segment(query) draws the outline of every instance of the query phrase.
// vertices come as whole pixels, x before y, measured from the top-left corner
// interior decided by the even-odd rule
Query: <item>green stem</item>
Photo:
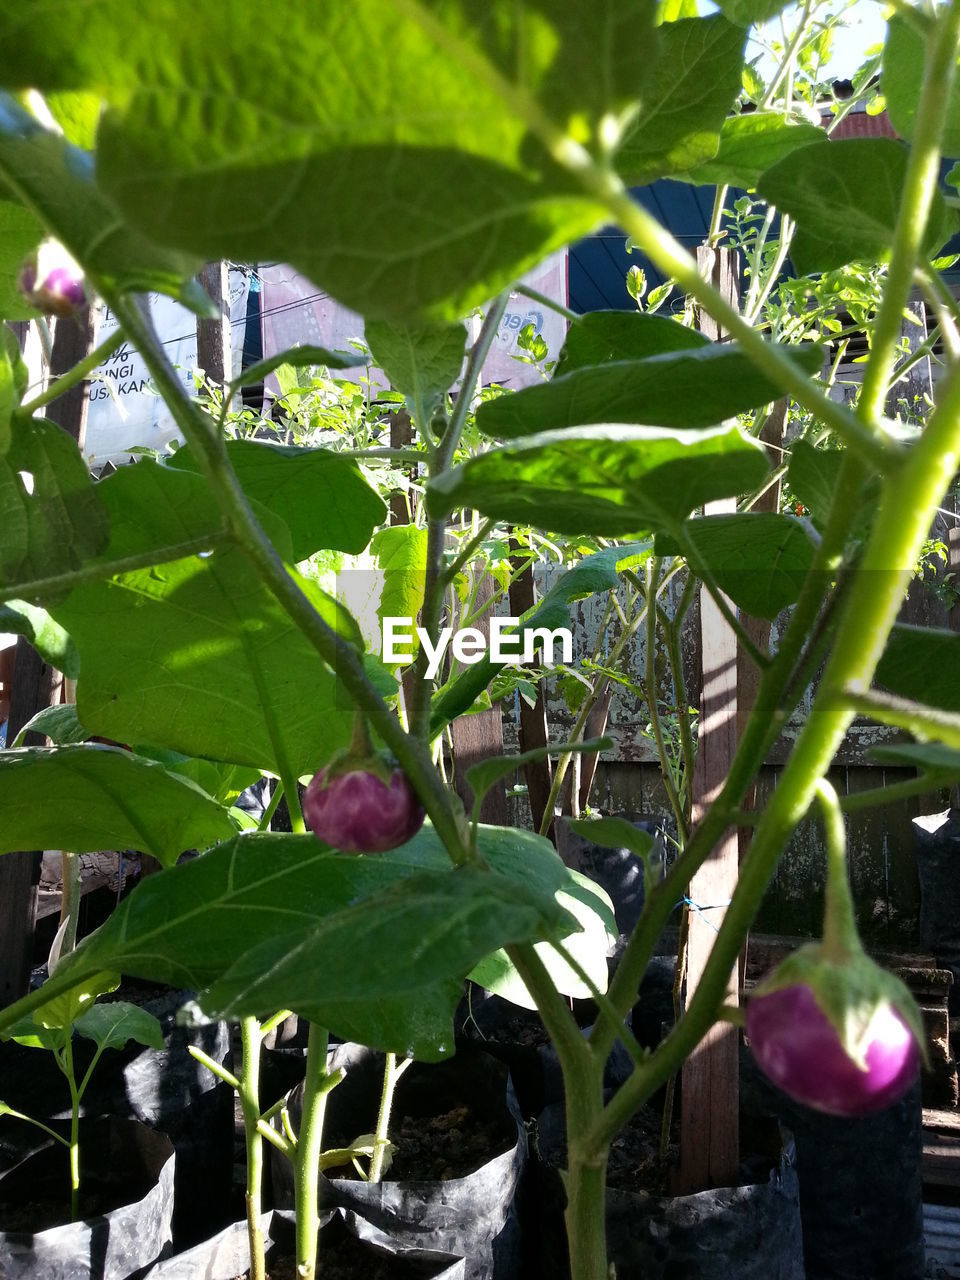
[[[884,807],[915,796],[947,788],[955,781],[955,773],[939,773],[932,771],[923,773],[919,777],[905,780],[901,782],[849,794],[840,798],[840,808],[845,813],[858,812],[876,807]]]
[[[656,588],[660,564],[659,558],[653,557],[646,565],[646,597],[647,601],[646,618],[644,677],[644,690],[660,764],[660,773],[669,804],[678,825],[678,832],[682,844],[687,834],[686,816],[673,778],[664,740],[660,718],[656,671],[656,639],[657,609],[655,604]]]
[[[76,948],[81,895],[80,859],[78,854],[64,851],[61,855],[63,889],[62,887],[61,926],[66,925],[61,943],[60,957],[65,957]]]
[[[299,588],[259,524],[226,454],[223,440],[211,429],[213,424],[192,404],[158,340],[147,312],[130,299],[101,285],[101,292],[145,361],[152,377],[196,457],[235,536],[261,578],[294,623],[336,673],[348,696],[365,712],[372,726],[400,761],[428,813],[451,861],[458,866],[469,859],[466,834],[452,807],[449,794],[438,775],[426,745],[410,738],[367,677],[360,653],[322,619]]]
[[[825,954],[836,962],[841,963],[852,955],[862,952],[848,875],[846,827],[836,791],[826,778],[821,778],[816,786],[816,797],[820,806],[825,827],[827,863],[824,922],[822,940]]]
[[[284,787],[282,781],[278,780],[274,785],[273,792],[270,799],[258,824],[258,831],[268,831],[273,817],[279,804],[280,800],[284,794]]]
[[[960,715],[873,690],[862,692],[852,689],[844,689],[837,696],[853,712],[908,731],[923,740],[936,739],[954,748],[960,748]]]
[[[388,1142],[388,1133],[394,1095],[397,1083],[403,1072],[412,1060],[408,1058],[398,1064],[397,1054],[387,1052],[385,1060],[382,1091],[375,1136],[375,1148],[370,1160],[367,1180],[372,1183],[378,1183],[382,1178],[385,1155]]]
[[[691,788],[695,759],[695,751],[680,646],[680,628],[685,611],[683,604],[687,592],[686,583],[674,620],[665,619],[663,627],[671,670],[679,729],[684,771],[682,793],[684,816],[688,824],[691,810]],[[694,583],[694,575],[690,573],[686,582]]]
[[[515,285],[515,292],[555,312],[571,323],[577,323],[582,319],[581,315],[539,291],[525,284]]]
[[[257,1018],[249,1017],[241,1020],[242,1060],[238,1091],[244,1124],[246,1159],[246,1184],[245,1199],[250,1259],[250,1280],[265,1280],[266,1273],[264,1240],[260,1225],[262,1206],[263,1142],[259,1129],[260,1120],[259,1081],[261,1054],[261,1031]]]
[[[77,1222],[79,1218],[80,1162],[79,1142],[80,1096],[75,1077],[72,1040],[72,1026],[65,1027],[64,1057],[62,1068],[68,1082],[71,1100],[69,1152],[71,1222]]]
[[[454,410],[435,455],[430,464],[430,478],[434,479],[448,470],[451,466],[464,429],[473,396],[484,362],[497,333],[509,298],[508,293],[502,293],[491,303],[478,336],[470,351]],[[438,634],[446,586],[443,564],[445,545],[446,517],[428,519],[424,599],[421,611],[421,625],[434,646]],[[430,724],[431,682],[426,679],[427,657],[426,646],[421,645],[412,667],[414,692],[409,717],[411,735],[425,745],[430,741]]]
[[[711,219],[706,242],[710,245],[716,244],[721,237],[722,231],[722,220],[725,202],[728,190],[728,185],[717,185]]]
[[[326,1030],[312,1023],[309,1028],[302,1115],[294,1159],[296,1226],[296,1256],[298,1280],[314,1280],[316,1272],[317,1240],[319,1228],[318,1191],[324,1115],[329,1086],[326,1065],[328,1035]]]
[[[783,79],[790,72],[796,53],[809,25],[811,15],[814,7],[811,0],[807,0],[796,28],[784,51],[780,64],[758,108],[760,110],[766,109],[773,101]]]
[[[17,412],[25,417],[30,417],[39,409],[63,395],[78,383],[82,381],[100,365],[110,357],[123,342],[124,336],[122,329],[118,328],[115,332],[97,346],[90,354],[75,365],[68,371],[51,382],[47,389],[32,400],[23,404]]]
[[[476,533],[468,539],[451,563],[444,570],[442,577],[444,587],[448,586],[482,543],[496,523],[493,519],[484,519]]]

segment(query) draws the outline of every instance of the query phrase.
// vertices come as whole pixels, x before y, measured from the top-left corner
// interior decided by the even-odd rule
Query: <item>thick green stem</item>
[[[246,1158],[246,1186],[245,1199],[250,1257],[250,1280],[264,1280],[266,1272],[263,1234],[260,1228],[262,1205],[263,1143],[259,1130],[260,1117],[259,1081],[261,1050],[261,1030],[256,1018],[249,1017],[241,1020],[242,1061],[238,1092],[244,1123]]]
[[[567,1202],[565,1213],[566,1228],[569,1247],[571,1280],[608,1280],[605,1228],[605,1189],[608,1152],[586,1148],[584,1140],[599,1120],[603,1105],[602,1070],[595,1069],[590,1076],[576,1081],[565,1074],[566,1112],[568,1160],[565,1183]]]
[[[328,1032],[312,1023],[309,1029],[303,1100],[303,1109],[294,1161],[296,1225],[296,1255],[298,1280],[314,1280],[316,1272],[317,1240],[319,1228],[318,1191],[324,1115],[327,1095],[329,1091],[326,1064]]]
[[[80,1105],[80,1095],[75,1076],[72,1040],[72,1027],[66,1026],[62,1067],[69,1086],[71,1103],[69,1154],[71,1222],[79,1221],[80,1160],[79,1137]]]

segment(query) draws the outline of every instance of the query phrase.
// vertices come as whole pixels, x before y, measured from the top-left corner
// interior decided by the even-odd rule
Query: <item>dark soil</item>
[[[334,1232],[326,1231],[321,1237],[318,1251],[317,1272],[325,1280],[423,1280],[429,1269],[423,1264],[383,1254],[373,1248],[358,1241],[343,1229]],[[288,1256],[269,1261],[267,1274],[268,1280],[297,1280],[296,1259]],[[236,1280],[250,1280],[247,1272]]]
[[[32,1199],[0,1203],[0,1231],[33,1234],[70,1223],[69,1176],[66,1149],[63,1150],[63,1194],[48,1193],[45,1187],[38,1188],[39,1195]],[[107,1214],[130,1202],[129,1186],[124,1182],[97,1178],[89,1176],[80,1189],[78,1220],[85,1220]]]
[[[411,1116],[399,1117],[390,1129],[390,1140],[396,1148],[385,1179],[389,1181],[444,1181],[468,1176],[489,1161],[513,1147],[517,1139],[516,1128],[508,1115],[485,1119],[468,1104],[461,1104],[444,1113],[428,1117]],[[330,1170],[330,1177],[357,1179],[356,1171],[350,1166]]]
[[[641,1109],[615,1138],[611,1145],[606,1184],[608,1189],[631,1193],[646,1193],[652,1195],[670,1195],[669,1180],[671,1170],[677,1165],[679,1153],[679,1120],[675,1117],[665,1158],[662,1162],[659,1155],[661,1124],[661,1109],[649,1106]],[[549,1161],[564,1169],[567,1161],[566,1141],[564,1136],[557,1150],[550,1150]]]

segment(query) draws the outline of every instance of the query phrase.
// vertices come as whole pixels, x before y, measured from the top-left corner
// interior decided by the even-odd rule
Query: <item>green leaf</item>
[[[21,600],[13,599],[0,607],[0,631],[24,636],[37,650],[45,661],[71,679],[76,679],[79,673],[79,657],[67,632],[42,608]]]
[[[921,771],[960,778],[960,751],[939,742],[910,743],[881,746],[871,748],[869,753],[872,758],[884,764],[915,767]]]
[[[419,873],[316,921],[303,930],[275,937],[245,953],[199,1000],[208,1015],[232,1019],[253,1014],[260,1017],[281,1006],[301,1010],[310,1002],[360,1000],[406,994],[445,979],[461,979],[486,955],[505,943],[530,941],[547,925],[560,927],[565,914],[553,899],[533,899],[516,880],[485,871],[464,868]],[[391,963],[384,964],[384,939],[389,939]],[[318,995],[317,975],[322,975],[322,994]]]
[[[58,967],[50,983],[51,997],[107,967],[200,991],[213,985],[247,954],[270,943],[278,949],[302,940],[314,927],[324,935],[336,916],[348,912],[352,923],[365,901],[423,871],[454,880],[444,848],[428,823],[410,843],[386,856],[350,856],[328,850],[311,837],[263,833],[239,837],[188,863],[143,881],[99,930],[86,938]],[[348,988],[357,945],[349,940],[334,952],[320,982],[314,973],[304,973],[303,1004],[284,998],[279,1005],[320,1020],[335,1032],[381,1027],[364,1042],[403,1053],[423,1020],[414,1007],[421,995],[446,1005],[445,1043],[452,1043],[450,988],[431,975],[422,990],[394,1003],[387,993],[407,981],[403,973],[408,959],[416,964],[417,937],[412,937],[412,955],[399,951],[391,938],[391,965],[381,965],[383,998],[345,1002],[330,993]],[[518,899],[554,897],[558,908],[580,912],[601,955],[590,960],[596,970],[617,932],[611,906],[602,889],[566,870],[550,842],[528,832],[480,826],[477,844],[501,885],[504,880],[516,884]],[[0,1011],[0,1031],[18,1020],[21,1003]],[[393,1009],[412,1019],[412,1024],[392,1023]],[[382,938],[369,954],[382,956]],[[477,918],[476,927],[485,931],[488,924]],[[476,926],[469,906],[470,929]]]
[[[691,182],[704,185],[728,185],[745,189],[755,189],[762,173],[801,147],[824,140],[823,130],[807,121],[787,120],[780,112],[758,111],[729,117],[724,122],[720,133],[719,148],[713,158],[701,163],[687,175]]]
[[[83,150],[93,151],[97,127],[102,107],[101,99],[96,94],[62,92],[46,95],[47,106],[69,142]]]
[[[0,585],[7,588],[77,568],[101,549],[108,537],[107,515],[76,442],[52,420],[15,421],[8,451],[0,457],[0,524],[4,531],[0,546]]]
[[[51,998],[34,1011],[33,1024],[49,1031],[63,1031],[72,1027],[85,1012],[94,1007],[94,1003],[99,996],[114,991],[119,985],[119,977],[115,972],[102,971],[89,974],[81,983],[72,985],[70,989],[62,994]]]
[[[73,703],[64,703],[45,707],[31,718],[20,731],[11,746],[19,747],[24,745],[25,737],[30,732],[42,734],[49,738],[53,746],[77,745],[86,741],[90,735],[80,723]]]
[[[683,173],[716,153],[724,120],[741,87],[745,32],[717,13],[707,17],[682,18],[659,27],[660,54],[647,89],[641,96],[642,106],[634,127],[626,137],[617,158],[617,168],[628,184],[649,183],[660,177]]]
[[[854,261],[872,261],[885,256],[891,247],[906,177],[908,154],[905,146],[888,138],[853,138],[818,143],[800,148],[767,170],[756,185],[758,193],[797,221],[797,232],[791,247],[791,257],[799,274],[832,270]],[[932,257],[957,230],[958,218],[936,192],[924,238],[924,251]]]
[[[474,795],[475,805],[478,809],[484,796],[497,782],[529,763],[534,763],[548,758],[552,755],[565,754],[598,753],[613,746],[612,739],[601,737],[582,741],[552,744],[516,755],[496,757],[480,761],[466,771],[466,780]]]
[[[596,905],[584,899],[582,891],[591,890],[603,893],[593,882],[579,873],[570,871],[574,892],[558,891],[557,899],[581,924],[581,930],[563,939],[566,950],[573,955],[598,990],[605,992],[608,978],[607,957],[616,939],[617,931],[616,921],[597,912]],[[535,1001],[504,950],[498,950],[479,963],[469,975],[471,980],[505,999],[527,1008],[536,1008]],[[594,993],[547,942],[536,944],[535,950],[558,990],[564,995],[575,998],[590,998]]]
[[[393,525],[379,531],[370,542],[370,551],[376,558],[379,569],[384,578],[377,613],[381,622],[387,617],[416,619],[424,600],[427,559],[427,530],[413,525]]]
[[[158,248],[140,233],[125,225],[120,215],[94,181],[92,157],[56,134],[46,130],[6,94],[0,94],[0,189],[10,189],[86,269],[98,279],[125,290],[160,291],[196,308],[198,287],[192,278],[202,263],[181,253]]]
[[[688,520],[683,528],[693,546],[692,568],[702,576],[705,572],[737,606],[753,616],[773,620],[782,610],[795,602],[813,564],[815,548],[803,525],[791,516],[764,512],[712,515]],[[655,554],[683,554],[684,550],[674,537],[657,534]]]
[[[709,345],[709,340],[700,332],[663,317],[645,315],[639,312],[611,311],[588,312],[571,326],[558,359],[555,376],[561,376],[586,367],[626,361],[638,361],[653,356],[674,352],[695,349]]]
[[[786,8],[790,0],[718,0],[719,7],[729,20],[745,28],[768,20]]]
[[[241,793],[249,787],[260,781],[262,774],[258,769],[211,760],[189,757],[179,752],[135,746],[134,753],[159,762],[170,773],[188,779],[220,804],[226,806],[233,805]]]
[[[386,374],[392,386],[403,394],[410,414],[416,424],[425,426],[451,386],[459,378],[465,354],[466,332],[464,325],[422,325],[410,327],[374,320],[365,326],[365,338],[375,362]]]
[[[798,440],[791,447],[787,481],[791,491],[819,522],[823,522],[829,514],[840,468],[844,458],[844,452],[834,449],[818,449],[806,440]]]
[[[780,391],[735,344],[712,344],[692,350],[670,352],[645,359],[577,369],[548,382],[485,402],[477,412],[477,425],[485,434],[507,439],[589,423],[631,423],[684,428],[709,426],[775,399]],[[792,349],[791,357],[809,373],[817,372],[823,362],[822,349],[810,345]]]
[[[909,142],[913,140],[917,109],[924,81],[925,69],[926,42],[912,21],[899,14],[892,14],[888,20],[880,83],[891,123],[898,134]],[[939,104],[943,130],[942,149],[944,154],[953,157],[960,156],[960,87],[955,80],[948,102]]]
[[[330,451],[283,446],[253,441],[235,441],[227,444],[227,453],[247,496],[282,519],[291,532],[293,561],[299,562],[321,548],[358,553],[366,547],[373,529],[386,518],[386,506],[363,477],[355,461]],[[175,468],[198,469],[191,449],[179,449],[170,463]]]
[[[875,672],[876,682],[897,695],[951,712],[960,712],[960,633],[946,630],[897,624],[892,630]]]
[[[0,806],[5,815],[0,836],[0,852],[49,848],[80,852],[135,849],[152,855],[169,866],[187,849],[202,849],[233,836],[235,829],[224,809],[193,784],[168,772],[160,765],[109,747],[75,745],[52,748],[24,748],[0,753]]]
[[[589,231],[604,216],[601,207],[580,195],[527,124],[540,114],[558,131],[599,150],[601,123],[629,111],[655,58],[654,0],[600,0],[588,9],[574,0],[518,6],[509,0],[392,3],[387,0],[328,0],[319,25],[314,4],[301,0],[256,13],[205,5],[184,25],[176,0],[158,0],[143,31],[133,30],[121,0],[103,0],[82,15],[70,1],[46,2],[43,24],[12,12],[0,21],[0,79],[13,86],[95,88],[111,102],[98,133],[98,176],[123,209],[151,234],[212,258],[285,260],[369,318],[435,310],[455,320],[517,278],[552,250]],[[198,47],[217,49],[215,87],[195,70]]]
[[[44,237],[43,226],[33,213],[20,204],[6,199],[0,199],[0,317],[10,320],[25,320],[37,314],[25,301],[18,288],[19,273],[23,265]]]
[[[81,657],[81,676],[77,689],[78,713],[90,732],[119,741],[149,744],[201,757],[303,776],[316,770],[349,740],[353,708],[336,678],[269,591],[259,582],[244,553],[229,547],[204,557],[194,556],[77,587],[52,613],[68,630]],[[327,622],[355,644],[360,636],[347,611],[305,579],[293,577]]]
[[[572,830],[590,842],[604,848],[627,848],[638,857],[645,861],[654,846],[655,841],[650,833],[639,829],[626,819],[615,817],[602,817],[600,818],[575,820],[570,823]]]
[[[73,1026],[77,1033],[95,1042],[100,1049],[122,1048],[131,1040],[138,1044],[158,1050],[164,1049],[163,1029],[157,1018],[146,1010],[128,1002],[118,1001],[97,1004],[77,1019]]]
[[[734,427],[678,431],[615,425],[545,432],[475,457],[433,481],[427,491],[428,510],[435,515],[470,506],[487,515],[513,523],[526,523],[557,532],[625,536],[654,527],[669,528],[706,502],[747,492],[761,482],[769,469],[761,447]]]

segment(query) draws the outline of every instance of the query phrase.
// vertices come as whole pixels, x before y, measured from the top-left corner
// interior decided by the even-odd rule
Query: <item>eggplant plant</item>
[[[0,592],[5,630],[19,630],[78,683],[74,741],[0,755],[3,850],[141,848],[165,863],[35,991],[0,1014],[0,1032],[112,970],[190,986],[203,1016],[243,1019],[246,1053],[241,1089],[251,1151],[263,1135],[254,1084],[261,1023],[288,1008],[311,1021],[304,1113],[295,1153],[298,1275],[314,1276],[328,1030],[402,1056],[438,1059],[452,1050],[452,1015],[466,977],[538,1009],[559,1055],[567,1093],[566,1218],[573,1280],[605,1280],[604,1187],[609,1143],[636,1110],[672,1076],[720,1016],[731,970],[790,834],[817,802],[828,825],[831,882],[823,951],[775,977],[757,998],[754,1028],[761,1064],[811,1102],[808,1028],[844,1077],[824,1105],[863,1110],[880,1033],[898,1027],[900,1055],[876,1090],[887,1101],[914,1078],[921,1032],[905,994],[857,959],[858,981],[836,982],[858,947],[846,912],[843,806],[823,779],[855,716],[913,734],[891,751],[919,777],[869,797],[878,806],[960,776],[960,636],[895,626],[902,599],[960,457],[960,313],[936,263],[960,224],[940,181],[942,159],[960,154],[960,2],[896,6],[878,69],[891,121],[901,140],[826,136],[851,102],[816,98],[817,51],[835,20],[805,5],[767,83],[745,55],[749,28],[784,7],[773,0],[723,0],[713,15],[651,0],[474,5],[445,0],[291,0],[283,6],[200,5],[188,26],[174,0],[155,0],[147,23],[130,28],[128,4],[44,0],[0,15],[0,315],[33,319],[40,294],[15,291],[21,265],[50,237],[63,246],[141,355],[186,444],[168,461],[145,460],[94,483],[75,444],[40,412],[97,366],[102,348],[47,388],[31,388],[11,330],[0,345]],[[499,673],[489,658],[426,680],[450,588],[484,538],[503,524],[594,545],[519,625],[553,627],[572,599],[628,576],[655,631],[663,582],[682,568],[714,595],[760,672],[759,693],[724,785],[695,824],[674,778],[679,851],[660,878],[650,874],[644,912],[608,985],[605,958],[614,922],[604,893],[565,868],[542,835],[478,823],[479,799],[518,759],[480,762],[468,775],[478,806],[468,818],[440,769],[445,729],[483,697]],[[241,390],[281,365],[347,368],[357,355],[299,347],[244,371],[225,388],[219,414],[189,398],[153,329],[146,294],[160,291],[202,312],[209,304],[194,280],[203,260],[287,261],[365,319],[367,344],[409,412],[419,442],[399,460],[422,467],[424,527],[380,530],[387,509],[360,469],[365,453],[229,438],[224,410]],[[551,380],[475,406],[475,393],[512,284],[549,252],[613,222],[725,342],[648,310],[575,317]],[[723,833],[739,823],[754,833],[705,970],[679,1022],[652,1054],[638,1047],[625,1022],[661,928]],[[719,292],[635,192],[664,175],[717,187],[710,242],[722,240],[727,187],[755,191],[763,219],[738,211],[750,285],[740,307]],[[425,638],[404,674],[370,654],[346,603],[298,569],[319,551],[358,554],[375,545]],[[854,405],[831,395],[831,323],[805,322],[805,293],[781,288],[787,256],[800,278],[863,269],[877,293],[860,315],[870,346]],[[915,288],[931,306],[944,347],[935,394],[922,426],[905,431],[886,416],[887,394],[904,372],[900,320]],[[789,482],[811,519],[751,509],[775,477],[757,434],[771,403],[787,397],[809,427],[790,452]],[[239,832],[230,808],[236,770],[273,775],[287,798],[293,833]],[[814,700],[769,802],[756,814],[742,805],[768,750],[822,663]],[[631,1078],[606,1100],[603,1067],[618,1039],[635,1060]],[[756,645],[741,622],[791,610],[775,643]],[[600,1018],[585,1039],[564,996],[593,996]],[[451,551],[448,522],[470,511],[483,521]],[[468,351],[462,317],[479,305],[484,322]],[[306,832],[296,783],[312,777],[307,812],[319,838]],[[871,93],[876,60],[853,79],[853,99]],[[86,746],[89,734],[137,746],[132,752]],[[688,771],[694,742],[679,724],[679,750]],[[729,515],[702,514],[721,498],[739,503]],[[395,797],[369,814],[375,784]],[[645,690],[656,737],[658,697]]]

